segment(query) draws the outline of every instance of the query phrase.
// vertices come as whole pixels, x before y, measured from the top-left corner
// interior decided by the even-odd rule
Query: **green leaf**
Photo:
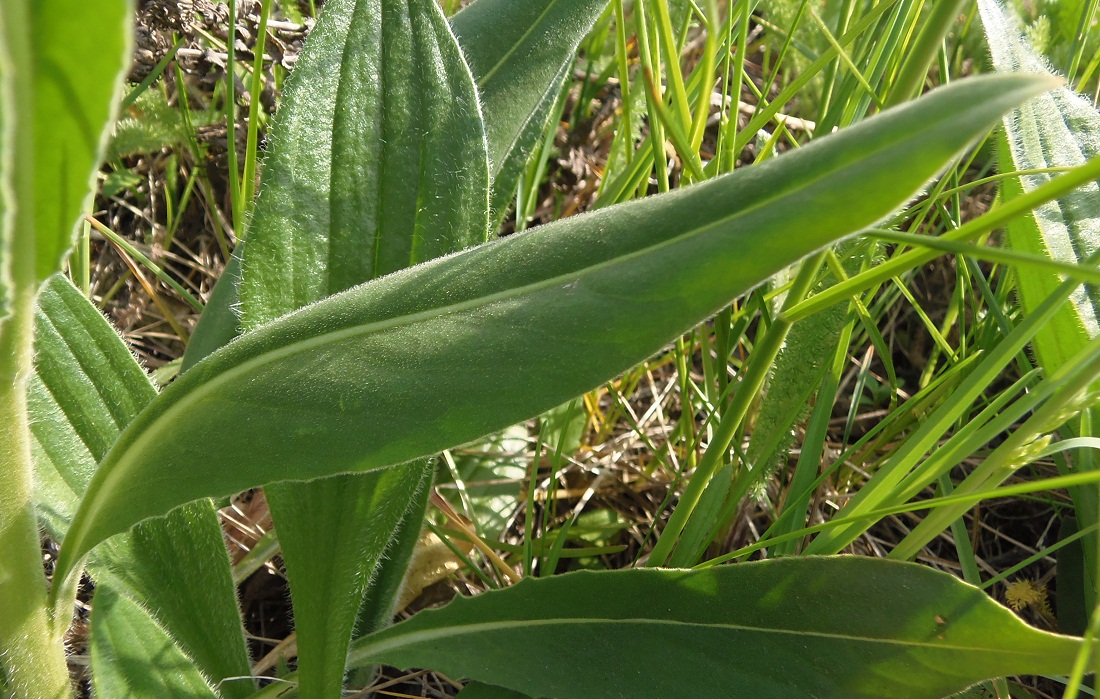
[[[1020,107],[1005,117],[1004,123],[1010,154],[1007,169],[1027,170],[1078,166],[1100,153],[1100,115],[1092,103],[1063,86]],[[1029,215],[1020,217],[1008,226],[1008,241],[1013,248],[1061,261],[1081,264],[1100,247],[1100,185],[1094,182],[1059,200],[1042,205]],[[1081,286],[1061,312],[1037,334],[1032,345],[1040,364],[1050,373],[1066,363],[1091,338],[1100,333],[1100,290],[1092,286]],[[1001,71],[1047,72],[1046,63],[1038,57],[1020,34],[1018,22],[994,0],[980,0],[979,7],[995,68]],[[1062,282],[1058,274],[1021,264],[1015,268],[1019,298],[1025,311],[1030,312]],[[1057,173],[1032,173],[1005,180],[1003,196],[1007,199],[1035,189],[1055,177]]]
[[[99,461],[128,423],[158,394],[113,327],[66,278],[55,274],[40,291],[36,320],[35,371],[30,380],[28,398],[32,429],[37,506],[48,532],[61,540]],[[127,595],[141,607],[124,613],[131,624],[138,613],[156,618],[139,624],[165,629],[180,647],[174,652],[190,656],[204,675],[216,679],[251,674],[222,529],[211,501],[205,499],[177,510],[165,519],[146,522],[96,551],[88,563],[98,589]],[[227,683],[222,691],[225,697],[247,696],[253,690],[251,681]],[[106,658],[120,658],[126,649],[110,650],[111,640],[100,640]],[[150,677],[169,670],[152,664],[142,672]],[[110,674],[116,669],[103,667]]]
[[[91,624],[91,659],[94,670],[93,685],[97,696],[133,699],[160,699],[167,696],[176,699],[215,699],[220,696],[207,683],[190,659],[183,655],[169,635],[157,625],[140,606],[108,587],[100,586],[95,591]]]
[[[240,321],[236,307],[239,301],[237,290],[240,274],[240,256],[244,249],[244,241],[241,241],[227,263],[220,277],[212,290],[183,356],[180,371],[185,372],[197,363],[234,339],[241,333]]]
[[[573,57],[579,44],[608,4],[608,0],[478,0],[451,18],[451,24],[477,82],[486,126],[493,183],[492,208],[500,218],[509,207],[519,174],[532,150],[545,131],[552,107],[564,81],[572,69]]]
[[[457,696],[458,699],[526,699],[527,695],[497,686],[476,682],[471,682],[462,689]]]
[[[41,281],[57,270],[70,248],[79,214],[91,201],[95,176],[107,138],[122,85],[122,69],[130,60],[132,5],[128,0],[108,0],[92,3],[75,0],[32,2],[31,25],[23,30],[33,40],[34,128],[21,127],[20,138],[34,138],[34,196],[37,274]]]
[[[405,515],[421,483],[425,465],[416,462],[395,468],[365,474],[343,475],[302,484],[271,484],[265,489],[272,511],[291,588],[298,653],[299,696],[337,697],[342,689],[346,657],[358,611],[374,571]]]
[[[364,281],[487,239],[489,167],[474,81],[438,7],[431,1],[337,0],[327,5],[293,75],[280,110],[243,260],[239,291],[245,330]]]
[[[442,13],[434,0],[378,1],[337,0],[328,4],[302,55],[282,104],[261,193],[241,261],[241,323],[246,330],[370,279],[487,240],[489,176],[485,137],[474,81]],[[271,483],[266,492],[281,544],[295,610],[300,694],[304,697],[329,697],[340,692],[353,625],[374,570],[421,484],[426,464],[413,464],[374,474],[344,475],[307,484]],[[392,599],[378,601],[387,610]]]
[[[1001,171],[1077,166],[1100,154],[1100,116],[1092,102],[1063,86],[1013,111],[1004,118],[1004,136],[1000,139]],[[1013,249],[1062,262],[1082,263],[1100,248],[1100,184],[1092,182],[1013,220],[1006,226],[1007,241]],[[1100,292],[1094,284],[1079,286],[1057,312],[1035,335],[1030,345],[1039,364],[1049,376],[1065,365],[1100,331]],[[995,69],[1002,71],[1023,69],[1043,74],[1048,71],[1046,62],[1037,55],[1020,32],[1019,21],[995,0],[980,0],[978,6]],[[1031,314],[1063,281],[1058,275],[1037,267],[1021,264],[1014,268],[1018,300],[1024,312]],[[1036,189],[1057,175],[1052,173],[1033,173],[1003,180],[1001,195],[1006,203]],[[1083,521],[1096,521],[1099,504],[1095,488],[1072,488],[1076,515]],[[1086,570],[1095,571],[1095,536],[1085,539]],[[1085,590],[1086,601],[1096,598],[1093,584]],[[1063,431],[1074,434],[1080,425],[1069,424]],[[1087,460],[1076,465],[1087,467]]]
[[[506,212],[523,164],[545,129],[555,97],[569,69],[577,46],[608,0],[532,0],[525,2],[479,0],[450,19],[454,31],[481,93],[481,107],[488,139],[493,211],[498,219]],[[205,309],[185,354],[184,370],[236,337],[240,332],[236,310],[239,261],[231,258]],[[326,82],[324,91],[317,88],[317,80],[324,72],[318,69],[308,81],[310,99],[323,103],[331,100],[334,87]],[[315,115],[316,123],[307,116],[286,117],[304,127],[327,121]],[[278,165],[270,156],[265,165],[265,176]],[[301,146],[324,154],[324,143]],[[280,161],[296,168],[301,162],[288,157]],[[312,207],[325,208],[303,197],[300,201]],[[303,75],[305,64],[300,61],[294,73]],[[295,79],[291,77],[288,93],[294,90]],[[277,120],[282,129],[284,106]],[[508,84],[504,79],[520,76]]]
[[[193,499],[229,493],[264,482],[372,470],[437,452],[530,417],[592,388],[648,356],[733,298],[807,253],[883,218],[920,188],[958,151],[988,129],[1005,109],[1051,86],[1050,79],[1013,75],[964,80],[778,158],[678,191],[572,218],[377,279],[268,324],[215,353],[167,388],[128,428],[98,469],[59,556],[59,575],[69,576],[80,557],[104,538]]]
[[[853,557],[821,558],[780,559],[694,571],[649,569],[573,573],[555,577],[525,580],[517,585],[428,611],[356,643],[349,664],[374,663],[435,668],[454,677],[467,677],[533,695],[586,698],[596,696],[665,697],[682,695],[685,686],[696,696],[932,699],[956,692],[983,679],[1012,674],[1065,673],[1071,666],[1082,641],[1033,629],[977,589],[949,575],[916,565]]]

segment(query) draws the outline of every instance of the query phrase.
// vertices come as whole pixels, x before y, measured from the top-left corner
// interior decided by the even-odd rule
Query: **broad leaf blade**
[[[32,429],[37,503],[48,532],[61,540],[99,461],[126,425],[156,396],[156,390],[108,321],[64,278],[57,274],[45,284],[39,296],[36,324],[36,362],[28,393]],[[200,673],[216,679],[249,674],[249,665],[226,551],[218,518],[209,499],[188,505],[161,520],[147,522],[96,551],[88,565],[99,589],[124,594],[141,606],[124,612],[126,619],[117,623],[166,629],[181,648],[173,652],[192,657]],[[226,697],[248,696],[253,686],[248,680],[227,683],[223,691]],[[105,658],[120,658],[125,649],[111,649],[111,639],[98,641]],[[135,614],[151,614],[158,622],[134,620]],[[144,671],[151,676],[167,670],[154,665]],[[101,619],[110,629],[122,628]],[[102,666],[103,672],[112,673],[116,669]]]
[[[122,86],[122,69],[130,58],[131,3],[126,0],[96,2],[56,1],[31,3],[33,25],[25,31],[34,38],[34,118],[33,133],[35,153],[34,174],[37,274],[43,280],[57,270],[71,245],[77,219],[93,193],[94,177],[110,131],[106,128],[117,108],[117,96]]]
[[[551,108],[571,67],[577,47],[608,4],[608,0],[478,0],[451,18],[451,24],[477,82],[485,118],[493,180],[492,208],[500,217],[508,209],[520,170],[547,126]]]
[[[490,170],[492,182],[491,207],[499,220],[509,206],[519,172],[546,127],[554,100],[580,41],[596,19],[608,0],[533,0],[522,2],[479,0],[451,18],[451,25],[481,91],[481,107],[488,139]],[[236,312],[239,262],[234,258],[217,284],[187,349],[184,370],[240,334]],[[307,81],[314,104],[332,102],[335,86],[332,76],[336,74],[332,59],[312,59],[307,55],[296,65],[297,74],[312,64],[312,76]],[[287,130],[323,128],[332,118],[316,113],[284,117],[285,107],[280,110],[277,129],[282,129],[285,118]],[[323,220],[322,201],[308,196],[296,199],[305,222]],[[308,162],[290,157],[276,161],[272,155],[265,163],[265,187],[269,171],[281,165],[297,168]],[[325,153],[325,144],[312,141],[300,147],[304,155]],[[302,181],[313,180],[323,195],[325,183],[303,173]],[[335,22],[332,32],[343,32],[347,27]],[[337,45],[335,38],[324,42],[330,48]],[[293,92],[295,81],[292,77],[287,92]],[[509,84],[505,79],[520,76]],[[323,30],[324,23],[313,34]]]
[[[139,605],[108,587],[99,586],[94,594],[91,624],[91,657],[94,670],[93,683],[97,697],[125,697],[129,699],[157,699],[165,697],[176,699],[217,699],[220,695],[209,685],[190,659],[183,655],[168,634],[158,626]]]
[[[225,347],[169,386],[124,434],[97,473],[62,550],[58,568],[66,576],[81,555],[108,536],[187,501],[286,478],[305,479],[399,463],[467,441],[558,405],[637,363],[741,293],[807,253],[881,219],[920,188],[955,153],[990,127],[1004,110],[1049,87],[1050,80],[1028,76],[994,76],[962,81],[776,159],[679,191],[569,219],[384,277],[275,321]]]
[[[488,162],[476,86],[446,21],[434,0],[337,0],[328,4],[301,58],[281,108],[275,146],[265,170],[265,183],[241,261],[241,322],[247,330],[298,308],[390,272],[488,239]],[[303,697],[325,697],[340,694],[347,651],[356,617],[374,570],[421,483],[426,464],[412,464],[384,472],[342,476],[306,484],[270,484],[266,492],[280,540],[294,604],[300,691]],[[330,148],[305,166],[302,153],[327,142]],[[303,187],[313,193],[307,202],[292,194]],[[338,82],[324,73],[339,70]]]
[[[389,469],[364,474],[344,475],[297,484],[271,484],[265,489],[274,519],[291,588],[298,653],[299,694],[304,697],[337,697],[342,689],[347,654],[357,614],[375,570],[416,495],[426,465],[416,462]]]
[[[820,558],[781,559],[694,571],[652,569],[577,573],[524,581],[515,586],[425,612],[357,643],[349,662],[425,667],[502,686],[528,694],[580,699],[595,696],[678,697],[688,685],[695,696],[935,699],[956,692],[983,679],[1012,674],[1067,673],[1082,641],[1032,629],[977,589],[948,575],[918,565],[852,557]],[[544,667],[567,668],[567,672],[544,672]]]
[[[372,278],[487,239],[489,175],[484,134],[473,79],[438,7],[430,0],[383,3],[379,0],[338,0],[327,6],[292,78],[295,82],[282,104],[244,256],[239,290],[245,330]]]

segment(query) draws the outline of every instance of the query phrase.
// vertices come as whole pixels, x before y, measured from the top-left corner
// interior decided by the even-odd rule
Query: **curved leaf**
[[[641,360],[745,290],[809,252],[884,217],[921,187],[957,151],[988,129],[1005,109],[1051,86],[1051,80],[1029,76],[994,76],[963,80],[786,155],[686,189],[559,222],[381,278],[277,320],[241,338],[199,364],[164,391],[122,435],[95,475],[61,552],[58,572],[67,577],[80,557],[103,538],[188,501],[275,480],[316,478],[335,473],[379,468],[440,451],[546,410],[595,386]]]
[[[167,696],[176,699],[216,699],[220,697],[186,656],[182,654],[167,633],[157,625],[140,606],[108,587],[96,588],[93,600],[90,653],[94,670],[93,685],[97,696],[133,699],[160,699]]]
[[[779,559],[696,571],[647,569],[577,573],[523,581],[512,587],[425,612],[357,643],[348,662],[435,668],[456,677],[468,677],[529,694],[566,698],[683,696],[684,686],[700,697],[809,697],[847,699],[931,699],[946,696],[984,679],[1012,674],[1068,673],[1082,640],[1034,630],[977,589],[951,576],[917,565],[854,557],[808,558]]]
[[[35,371],[30,378],[28,397],[33,443],[37,509],[48,531],[61,540],[99,460],[129,422],[156,396],[155,388],[109,322],[67,279],[57,274],[46,283],[39,295],[36,323]],[[193,671],[218,680],[232,676],[249,676],[249,664],[228,559],[217,514],[210,500],[200,500],[172,513],[168,518],[143,523],[133,531],[96,550],[88,565],[97,585],[97,601],[101,592],[123,593],[141,607],[128,602],[121,627],[110,621],[99,622],[117,630],[128,624],[168,634],[179,647],[173,653],[195,659]],[[115,638],[140,645],[149,639],[111,633],[98,641],[105,663],[123,658],[126,649],[111,649]],[[253,691],[251,681],[227,683],[222,691],[226,697],[245,697]],[[142,681],[174,683],[171,677],[153,678],[171,671],[167,666],[153,665],[144,668]],[[115,673],[117,668],[98,663],[93,672]],[[119,696],[113,691],[102,696]]]
[[[522,167],[546,128],[552,107],[572,66],[574,55],[580,43],[608,4],[608,0],[478,0],[451,18],[451,25],[477,81],[484,114],[493,183],[492,208],[500,218],[508,208]]]
[[[479,0],[451,18],[451,25],[481,92],[481,108],[487,133],[492,184],[491,207],[498,219],[509,206],[519,172],[547,126],[550,111],[580,41],[595,21],[608,0],[527,0],[523,2]],[[236,312],[239,260],[232,258],[210,298],[185,354],[184,370],[236,337],[240,331]],[[311,60],[312,42],[294,72],[301,73],[308,64],[315,68],[310,79],[302,79],[315,106],[332,103],[335,87],[331,81],[333,61]],[[289,117],[297,128],[324,128],[327,122],[320,114]],[[305,197],[295,198],[307,223],[321,205],[317,200]],[[265,182],[277,162],[295,169],[303,163],[293,158],[265,161]],[[312,130],[307,144],[300,147],[310,153],[324,154],[325,143],[316,143],[317,132]],[[283,128],[283,106],[277,119],[278,128]],[[290,79],[287,93],[294,92],[295,79]],[[325,182],[316,182],[317,187],[326,188]],[[325,43],[335,47],[335,38]]]
[[[1010,156],[1007,170],[1038,170],[1078,166],[1100,153],[1100,114],[1091,102],[1063,86],[1013,111],[1004,121]],[[1093,182],[1060,199],[1043,205],[1008,226],[1008,240],[1012,247],[1064,262],[1083,264],[1100,246],[1100,184]],[[1086,285],[1078,289],[1060,313],[1037,334],[1032,346],[1040,363],[1049,373],[1064,365],[1091,338],[1100,333],[1100,290]],[[1048,71],[1045,61],[1036,55],[1020,34],[1018,22],[994,0],[981,0],[978,4],[995,68],[1002,71],[1026,70],[1038,73]],[[1058,275],[1022,264],[1014,270],[1021,304],[1028,313],[1049,296],[1062,281]],[[1005,195],[1010,197],[1034,190],[1057,175],[1047,172],[1037,172],[1006,180]]]

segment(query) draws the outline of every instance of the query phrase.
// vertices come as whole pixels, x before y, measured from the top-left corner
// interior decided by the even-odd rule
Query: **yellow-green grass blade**
[[[45,284],[38,299],[35,370],[29,380],[29,399],[38,514],[50,534],[61,541],[97,464],[127,424],[157,395],[154,387],[114,329],[97,309],[66,279],[57,274]],[[172,652],[191,659],[192,671],[217,681],[232,676],[249,676],[249,663],[223,536],[212,502],[204,499],[177,510],[165,519],[146,522],[95,551],[88,564],[98,590],[124,595],[133,601],[124,605],[127,620],[117,623],[164,629],[178,648]],[[119,633],[97,641],[107,663],[141,653],[149,638]],[[253,689],[248,679],[225,684],[221,691],[225,698],[247,696]],[[169,672],[167,667],[153,664],[143,669],[141,682]],[[96,664],[92,674],[124,672],[118,667]],[[120,629],[100,613],[100,625]],[[134,618],[141,613],[156,620],[139,621]],[[157,681],[174,682],[169,676]]]
[[[810,252],[883,219],[921,188],[958,151],[986,132],[1005,110],[1052,86],[1050,79],[1009,74],[961,81],[783,156],[686,189],[576,217],[380,278],[260,327],[203,361],[165,390],[123,434],[96,473],[61,550],[57,574],[69,577],[82,556],[104,538],[189,501],[288,478],[306,480],[344,472],[372,470],[431,454],[530,417],[594,387],[645,358],[743,292]]]
[[[808,557],[780,559],[693,571],[646,569],[576,573],[522,581],[517,585],[428,611],[356,643],[349,664],[375,663],[432,668],[533,695],[565,699],[598,696],[664,697],[681,695],[686,686],[694,696],[937,699],[989,678],[1015,674],[1062,673],[1069,669],[1082,640],[1035,630],[977,589],[949,575],[913,564],[853,557],[835,558]],[[544,672],[545,667],[568,668],[568,672]],[[659,671],[654,672],[653,658],[660,658]]]

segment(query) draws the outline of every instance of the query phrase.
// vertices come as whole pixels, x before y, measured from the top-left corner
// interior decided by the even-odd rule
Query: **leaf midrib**
[[[876,148],[867,152],[863,156],[840,167],[823,171],[794,190],[779,190],[727,216],[722,217],[706,225],[624,254],[556,276],[453,304],[324,333],[268,351],[246,360],[216,375],[164,408],[130,444],[106,474],[93,499],[84,498],[89,507],[82,518],[82,522],[93,521],[103,507],[104,499],[99,493],[110,493],[118,483],[124,481],[133,461],[125,459],[127,455],[140,452],[149,442],[157,440],[162,424],[171,429],[173,415],[184,411],[235,378],[284,358],[322,345],[356,336],[395,329],[512,299],[579,279],[594,273],[653,253],[713,230],[834,177],[839,172],[856,167],[902,143],[916,140],[916,135],[935,129],[943,117],[923,122],[923,128],[912,131],[895,130]],[[437,259],[442,261],[458,255],[475,254],[487,245],[507,244],[507,238]],[[70,536],[77,535],[75,545],[81,549],[89,527],[85,523],[79,531],[70,530]],[[293,312],[274,322],[288,322],[290,318],[318,304],[314,304]],[[814,146],[810,144],[799,151],[803,153]],[[755,167],[769,167],[774,160]]]
[[[1048,657],[1049,651],[1024,651],[999,647],[978,646],[973,643],[966,644],[871,637],[795,628],[772,628],[730,623],[691,622],[672,619],[661,619],[641,617],[621,618],[585,617],[579,618],[560,617],[551,619],[537,618],[452,625],[440,628],[407,632],[394,637],[352,648],[347,663],[353,667],[383,653],[424,642],[437,641],[470,635],[515,629],[529,630],[536,627],[555,626],[576,626],[634,624],[696,628],[714,630],[808,637],[830,641],[871,643],[908,648],[926,648],[939,651],[978,652],[1002,655],[1010,654],[1021,657]]]
[[[521,46],[525,44],[530,37],[541,25],[543,21],[550,12],[559,2],[559,0],[551,0],[546,7],[536,20],[532,23],[528,29],[509,49],[477,83],[478,90],[483,89],[485,85],[489,83],[497,72],[507,63],[510,58]]]

